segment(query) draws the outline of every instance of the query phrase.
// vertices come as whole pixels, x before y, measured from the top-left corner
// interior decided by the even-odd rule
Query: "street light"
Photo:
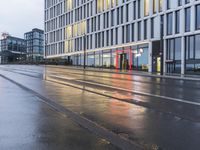
[[[84,34],[84,69],[86,69],[86,34]]]

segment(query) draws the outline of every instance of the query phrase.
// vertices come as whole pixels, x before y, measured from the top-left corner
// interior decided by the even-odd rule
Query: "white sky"
[[[44,0],[0,0],[0,34],[3,32],[7,32],[11,34],[13,36],[21,37],[23,38],[24,37],[24,33],[30,31],[34,28],[38,28],[43,29],[43,21],[44,15],[43,11],[44,5]]]

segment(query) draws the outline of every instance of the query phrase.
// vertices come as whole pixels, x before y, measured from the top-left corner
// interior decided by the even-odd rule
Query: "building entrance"
[[[132,53],[131,49],[126,49],[124,50],[116,50],[116,68],[122,70],[132,70]]]
[[[127,58],[127,54],[126,53],[122,53],[121,55],[120,53],[120,69],[123,70],[128,70],[129,68],[129,59]]]
[[[163,51],[161,51],[161,48],[160,41],[156,41],[152,42],[152,72],[161,73],[163,72],[163,67],[162,63],[163,57]]]

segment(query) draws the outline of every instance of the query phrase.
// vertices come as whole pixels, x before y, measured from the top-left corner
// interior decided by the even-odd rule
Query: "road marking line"
[[[175,98],[165,96],[150,94],[151,93],[142,92],[134,90],[130,90],[118,87],[110,86],[111,85],[106,85],[98,83],[96,83],[85,81],[78,79],[79,80],[75,80],[83,83],[93,84],[91,85],[96,85],[109,88],[115,89],[119,90],[133,93],[137,94],[141,94],[142,95],[154,97],[163,99],[167,99],[173,101],[180,102],[188,104],[200,106],[200,103],[196,102],[194,102],[187,100]],[[54,75],[50,75],[50,76],[63,79],[67,79],[66,77]]]

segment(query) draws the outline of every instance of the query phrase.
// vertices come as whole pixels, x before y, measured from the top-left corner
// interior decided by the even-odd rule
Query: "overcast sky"
[[[24,37],[24,33],[34,28],[38,28],[43,29],[43,7],[44,0],[0,0],[0,34],[3,32],[7,32],[11,34],[13,36]]]

